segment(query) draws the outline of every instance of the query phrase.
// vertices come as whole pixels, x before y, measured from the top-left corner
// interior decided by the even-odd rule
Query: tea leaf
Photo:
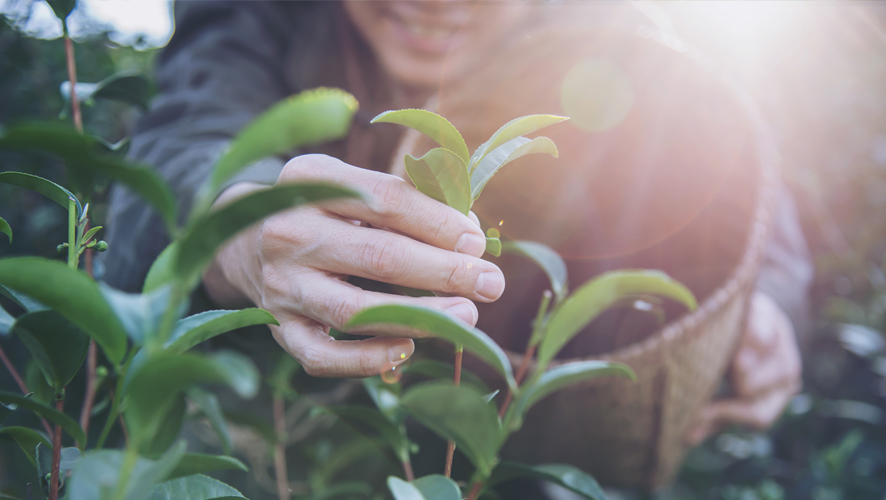
[[[370,123],[393,123],[403,125],[414,129],[424,134],[432,139],[442,147],[454,153],[462,162],[466,166],[470,158],[470,154],[466,144],[458,130],[445,118],[433,112],[421,109],[402,109],[404,110],[386,111],[373,118]]]
[[[67,499],[72,500],[93,500],[107,497],[107,492],[114,491],[118,483],[121,466],[125,459],[125,452],[117,450],[97,450],[86,453],[76,464],[67,487]],[[142,500],[150,497],[154,490],[153,486],[166,480],[185,455],[186,442],[180,441],[156,461],[139,457],[135,463],[124,491],[126,500]]]
[[[175,274],[174,266],[179,246],[178,241],[173,241],[157,257],[152,264],[147,274],[145,282],[143,286],[142,293],[149,293],[164,285],[174,282],[177,278]]]
[[[545,397],[570,385],[586,380],[607,376],[622,376],[636,381],[636,377],[632,369],[624,363],[600,361],[584,361],[564,364],[553,368],[543,373],[535,383],[525,388],[521,394],[517,397],[511,410],[520,420],[533,405]]]
[[[440,475],[430,475],[416,479],[410,483],[393,476],[388,477],[387,484],[395,500],[462,500],[461,492],[456,483],[447,477]]]
[[[11,330],[12,326],[15,322],[15,318],[11,315],[0,305],[0,336],[7,336]]]
[[[403,305],[384,305],[365,309],[354,315],[346,326],[349,328],[358,326],[377,325],[382,328],[386,325],[398,325],[425,332],[446,340],[456,345],[462,345],[469,351],[491,366],[503,376],[510,387],[515,387],[511,365],[504,351],[485,333],[443,313],[422,307]]]
[[[165,413],[164,418],[160,421],[152,438],[141,442],[137,445],[140,454],[148,458],[156,458],[166,452],[172,444],[176,442],[183,425],[187,408],[187,404],[183,395],[179,393],[174,395],[172,402]]]
[[[81,134],[70,126],[53,123],[36,122],[6,129],[0,137],[0,148],[38,150],[58,156],[63,160],[67,168],[68,178],[75,191],[92,192],[98,176],[103,176],[119,181],[146,200],[155,208],[170,230],[176,227],[177,208],[175,199],[170,189],[154,169],[132,164],[122,158],[105,153],[102,147],[92,137]],[[67,198],[60,200],[53,198],[57,202],[67,204]]]
[[[222,482],[204,475],[197,474],[168,481],[153,487],[147,495],[145,500],[177,500],[185,498],[189,500],[221,500],[237,498],[245,498],[236,489]]]
[[[486,155],[471,173],[471,195],[473,200],[477,200],[488,182],[500,168],[513,161],[529,154],[546,153],[557,159],[558,151],[556,146],[552,140],[546,137],[538,137],[532,140],[522,137],[517,137],[501,145]]]
[[[233,457],[228,456],[193,453],[189,453],[184,455],[179,463],[168,477],[167,480],[171,480],[195,474],[199,474],[221,470],[226,470],[237,469],[243,471],[249,471],[248,467],[239,460]]]
[[[327,410],[349,425],[358,428],[370,428],[379,433],[384,441],[392,447],[397,457],[402,461],[409,460],[409,442],[400,426],[394,424],[381,412],[367,407],[353,406],[339,406],[330,408]]]
[[[537,264],[545,273],[549,279],[555,299],[555,305],[562,301],[568,292],[568,274],[566,265],[564,261],[556,251],[543,244],[531,241],[516,240],[503,243],[502,248],[503,251],[527,257]]]
[[[77,3],[76,0],[47,0],[47,2],[57,17],[64,23],[66,19],[74,9]]]
[[[89,241],[99,230],[103,229],[103,226],[96,226],[88,230],[80,240],[81,244],[85,244],[89,242]]]
[[[68,209],[68,200],[73,199],[77,208],[76,216],[79,218],[82,211],[82,207],[79,201],[70,191],[55,183],[41,177],[25,173],[17,172],[2,172],[0,175],[0,183],[18,186],[34,191],[46,197],[60,205],[67,211]]]
[[[46,382],[58,392],[68,385],[78,371],[87,354],[89,338],[59,313],[53,310],[43,310],[24,314],[17,319],[13,326],[13,330],[29,351],[46,380]]]
[[[167,286],[145,294],[130,294],[115,289],[101,282],[99,288],[106,301],[111,307],[131,340],[135,343],[141,345],[146,343],[156,332],[167,307],[170,306],[171,287]],[[184,301],[178,305],[180,310],[187,308],[188,301]]]
[[[45,419],[57,424],[75,440],[82,449],[86,442],[85,435],[80,427],[76,422],[66,415],[52,408],[27,397],[12,393],[0,391],[0,403],[7,406],[14,405],[32,411]]]
[[[0,286],[0,294],[6,297],[23,309],[29,312],[48,309],[46,306],[32,299],[26,295],[1,285]]]
[[[32,465],[37,466],[36,457],[36,448],[38,444],[43,444],[44,446],[51,447],[49,440],[41,433],[29,428],[17,426],[10,426],[0,429],[0,435],[6,435],[13,439],[20,447]]]
[[[564,117],[552,115],[530,115],[513,119],[504,125],[490,137],[490,139],[483,144],[475,151],[470,160],[470,173],[472,174],[477,167],[482,161],[485,156],[500,146],[516,138],[569,119],[568,117]]]
[[[196,387],[192,387],[186,391],[188,397],[205,415],[221,441],[222,448],[226,454],[232,453],[232,443],[225,418],[217,397],[214,393]]]
[[[470,196],[470,181],[464,165],[458,157],[450,151],[442,148],[434,148],[419,159],[408,154],[404,157],[406,172],[418,190],[430,197],[455,208],[467,216],[472,204]]]
[[[498,238],[492,238],[486,237],[486,252],[493,256],[498,257],[501,255],[502,247],[502,241]]]
[[[166,350],[175,353],[182,353],[198,344],[223,333],[249,326],[264,324],[280,325],[269,312],[262,309],[254,308],[239,310],[224,310],[206,311],[177,321],[169,338],[166,343]]]
[[[606,500],[607,496],[594,478],[581,470],[570,465],[560,464],[547,464],[532,466],[511,462],[502,462],[495,469],[487,482],[488,487],[516,479],[532,479],[550,482],[561,486],[589,500]]]
[[[697,304],[692,292],[660,271],[636,270],[625,270],[605,273],[587,282],[575,291],[552,312],[539,347],[538,362],[538,369],[542,370],[572,338],[601,313],[624,296],[634,294],[652,294],[667,297],[681,303],[691,310],[696,308]]]
[[[6,220],[0,217],[0,233],[6,234],[9,240],[10,245],[13,240],[13,233],[11,228]]]
[[[173,249],[174,257],[172,273],[189,284],[196,281],[206,265],[210,262],[219,246],[242,230],[274,213],[309,203],[335,198],[349,197],[360,198],[359,194],[352,190],[332,185],[319,183],[303,183],[299,184],[282,184],[248,194],[210,213],[193,223],[190,230],[177,242],[177,251]],[[161,276],[169,276],[168,271],[158,271]]]
[[[247,398],[254,396],[258,388],[258,373],[250,361],[243,356],[227,352],[217,353],[210,356],[200,356],[192,354],[175,354],[160,352],[147,357],[139,366],[129,368],[134,372],[124,389],[124,394],[127,398],[125,417],[128,424],[131,437],[138,443],[153,439],[168,412],[174,405],[176,396],[181,392],[200,383],[226,383],[242,397]]]
[[[436,360],[427,359],[423,359],[414,362],[402,368],[404,375],[410,375],[414,374],[442,380],[453,380],[454,372],[454,365]],[[490,392],[489,387],[475,374],[463,368],[461,369],[460,383],[464,385],[470,385],[479,392],[485,394]]]
[[[25,294],[57,311],[85,333],[91,336],[101,346],[109,360],[116,364],[120,363],[126,350],[126,331],[101,293],[97,284],[82,272],[68,268],[64,263],[35,257],[22,257],[20,258],[0,259],[0,284]]]
[[[215,164],[203,196],[211,202],[226,180],[243,168],[261,159],[290,151],[302,146],[345,137],[359,105],[352,95],[339,89],[319,88],[305,91],[290,97],[275,105],[251,122],[234,138],[223,157]]]
[[[458,387],[446,382],[428,382],[413,387],[401,398],[401,404],[419,421],[441,437],[455,442],[457,446],[471,461],[483,475],[488,475],[495,464],[501,443],[501,427],[495,406],[485,402],[482,395],[467,387]]]
[[[74,88],[79,102],[100,98],[119,101],[134,105],[144,110],[147,106],[152,93],[151,83],[137,71],[126,70],[116,73],[97,83],[78,82]],[[66,102],[70,103],[71,87],[69,80],[61,83],[60,92]]]

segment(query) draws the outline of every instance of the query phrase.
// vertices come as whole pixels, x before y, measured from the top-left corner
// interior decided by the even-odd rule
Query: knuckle
[[[362,309],[362,302],[359,298],[352,295],[346,296],[337,296],[329,307],[329,315],[330,321],[334,324],[328,325],[341,330],[354,315]]]
[[[332,160],[329,156],[321,154],[303,154],[295,157],[289,160],[285,165],[279,177],[282,180],[300,180],[311,179],[321,177],[325,169]]]
[[[406,267],[406,254],[403,244],[397,239],[385,236],[361,244],[357,253],[359,261],[358,266],[366,272],[382,280],[396,280],[402,276]]]
[[[385,218],[391,218],[397,216],[403,208],[404,202],[404,182],[397,178],[387,175],[381,175],[374,183],[371,190],[373,201],[371,209],[378,217]]]
[[[449,293],[453,293],[461,291],[468,291],[473,290],[473,283],[469,278],[474,274],[469,271],[467,266],[462,263],[460,259],[453,259],[448,266],[449,271],[443,282],[444,289],[442,291]]]
[[[297,359],[302,365],[307,374],[314,377],[324,377],[330,374],[330,368],[328,357],[321,351],[310,347],[302,349],[298,354]]]

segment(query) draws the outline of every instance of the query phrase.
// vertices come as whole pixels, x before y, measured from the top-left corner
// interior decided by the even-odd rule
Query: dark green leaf
[[[83,102],[89,99],[106,99],[119,101],[134,105],[146,110],[148,101],[152,93],[151,83],[137,71],[122,71],[112,75],[97,83],[77,82],[76,87],[76,94],[79,102]],[[61,86],[61,94],[65,101],[70,101],[70,81],[64,81]]]
[[[148,357],[138,366],[125,389],[127,399],[125,416],[131,436],[137,443],[152,439],[175,402],[177,394],[199,383],[225,383],[229,385],[243,397],[253,397],[258,387],[258,375],[255,368],[248,359],[241,355],[228,352],[216,353],[211,356],[200,356],[192,354],[173,354],[161,352]]]
[[[351,406],[339,406],[330,408],[327,410],[349,425],[361,429],[369,428],[379,433],[384,441],[393,448],[395,453],[402,462],[409,459],[409,442],[403,430],[392,422],[381,412],[367,407]]]
[[[198,278],[203,269],[211,260],[219,246],[242,230],[274,213],[308,203],[335,198],[349,197],[360,198],[359,194],[349,189],[322,183],[306,183],[302,184],[285,184],[254,192],[236,200],[210,213],[193,224],[190,231],[180,239],[174,261],[174,273],[187,283]]]
[[[279,324],[271,314],[263,309],[250,308],[241,310],[219,310],[203,312],[180,320],[176,323],[170,336],[166,343],[166,350],[175,353],[181,353],[200,343],[223,333],[249,326],[264,324]]]
[[[408,154],[404,157],[406,172],[418,190],[430,197],[454,208],[467,215],[470,210],[472,203],[470,192],[470,180],[464,164],[453,152],[443,148],[434,148],[419,159]]]
[[[477,200],[488,182],[503,166],[517,159],[530,154],[545,153],[557,158],[559,153],[553,141],[546,137],[538,137],[532,140],[522,137],[517,137],[501,145],[484,156],[480,162],[471,173],[470,179],[471,195],[473,200]]]
[[[140,345],[144,344],[156,333],[165,311],[170,306],[171,286],[163,287],[146,294],[133,294],[122,292],[102,283],[98,285],[102,294],[116,315],[131,340],[135,343]],[[187,309],[187,301],[183,301],[179,306],[180,310]]]
[[[474,153],[471,158],[470,167],[471,174],[482,161],[485,156],[500,146],[516,138],[569,119],[570,118],[551,115],[530,115],[514,119],[504,125],[490,137],[490,139],[479,147]]]
[[[408,366],[402,367],[404,375],[419,375],[441,380],[446,380],[451,381],[454,377],[454,366],[448,363],[435,360],[423,359],[410,363]],[[490,388],[475,374],[463,368],[462,367],[460,378],[460,383],[472,386],[477,392],[485,394],[490,392]]]
[[[0,183],[18,186],[34,191],[48,198],[68,210],[68,200],[73,199],[77,208],[77,218],[82,211],[82,207],[79,201],[71,192],[59,185],[44,178],[29,174],[18,172],[2,172],[0,175]]]
[[[100,136],[92,135],[90,136],[103,148],[105,152],[116,156],[125,157],[129,151],[131,145],[131,141],[129,137],[124,138],[115,143],[111,143]]]
[[[49,483],[46,479],[47,474],[51,474],[52,466],[52,450],[51,445],[47,445],[38,442],[35,449],[35,458],[37,470],[37,475],[41,486],[44,491],[48,489]]]
[[[195,474],[199,474],[221,470],[238,469],[242,471],[248,471],[248,467],[240,461],[235,458],[228,456],[213,455],[194,453],[189,453],[184,455],[176,467],[166,479],[170,480]]]
[[[338,89],[319,88],[305,91],[290,97],[269,109],[245,127],[232,142],[224,156],[215,165],[204,196],[211,203],[223,183],[243,168],[261,159],[290,151],[305,145],[337,139],[345,136],[350,126],[354,114],[359,105],[352,95]]]
[[[13,325],[16,319],[11,315],[0,305],[0,336],[7,336],[11,330]]]
[[[187,404],[183,395],[179,393],[173,397],[172,403],[158,427],[152,439],[141,443],[139,450],[140,454],[148,458],[155,458],[166,452],[176,441],[181,430],[186,412],[187,408]]]
[[[350,328],[358,326],[376,325],[382,327],[386,325],[403,326],[435,335],[456,345],[460,345],[490,365],[504,377],[510,387],[515,387],[511,365],[504,351],[485,333],[443,313],[422,307],[402,305],[385,305],[365,309],[354,315],[346,326]]]
[[[115,363],[120,363],[126,350],[126,331],[101,293],[97,284],[82,272],[68,268],[64,263],[35,257],[0,259],[0,284],[29,296],[59,312],[72,323],[94,339],[103,349],[108,359]]]
[[[495,464],[501,443],[501,427],[495,406],[485,402],[482,395],[467,387],[456,387],[452,383],[436,382],[428,382],[413,387],[401,398],[401,404],[418,420],[438,435],[455,442],[457,446],[484,475],[488,475]]]
[[[17,319],[13,326],[13,330],[27,348],[49,384],[58,392],[68,385],[78,371],[86,356],[90,339],[56,310],[43,310],[24,314]]]
[[[454,153],[461,161],[466,166],[470,158],[470,154],[465,142],[459,132],[447,119],[433,112],[421,109],[402,109],[404,110],[387,111],[380,114],[371,120],[371,123],[393,123],[403,125],[414,129],[428,136],[444,148]]]
[[[105,176],[125,184],[128,188],[142,197],[156,209],[170,230],[175,228],[177,207],[172,192],[155,170],[141,166],[131,164],[122,158],[108,154],[92,137],[81,134],[70,126],[57,123],[32,123],[9,128],[0,137],[0,148],[40,150],[57,156],[63,159],[67,168],[69,181],[76,191],[92,193],[97,176]]]
[[[7,235],[10,245],[13,240],[13,233],[11,228],[6,220],[0,217],[0,233]]]
[[[76,464],[68,486],[67,495],[68,500],[94,500],[107,498],[107,493],[115,491],[118,482],[121,465],[125,459],[125,452],[117,450],[99,450],[86,453]],[[185,454],[186,444],[181,440],[159,459],[155,461],[139,457],[136,462],[124,491],[124,499],[129,500],[141,500],[148,498],[153,486],[166,480]]]
[[[187,390],[187,396],[204,414],[220,439],[224,452],[228,454],[232,453],[232,445],[230,436],[226,422],[220,405],[218,399],[215,394],[196,387]]]
[[[535,383],[528,387],[524,387],[522,392],[516,399],[509,413],[515,413],[518,419],[522,419],[523,415],[535,404],[546,396],[575,383],[585,380],[607,376],[620,376],[636,380],[636,376],[631,368],[623,363],[602,361],[583,361],[564,364],[553,368],[542,374]]]
[[[46,306],[32,299],[26,295],[1,285],[0,286],[0,294],[11,300],[25,311],[32,312],[40,310],[48,309]]]
[[[566,264],[557,252],[545,245],[536,242],[519,240],[517,241],[508,241],[502,244],[502,251],[521,255],[530,259],[534,262],[545,272],[549,279],[555,299],[555,304],[559,303],[565,298],[568,291],[568,276]]]
[[[37,466],[36,457],[36,448],[38,444],[42,444],[47,447],[52,447],[49,439],[41,433],[29,428],[17,426],[11,426],[0,429],[0,436],[5,435],[13,439],[20,447],[25,454],[32,465]]]
[[[515,479],[530,479],[546,481],[559,485],[589,500],[606,500],[607,496],[594,478],[582,471],[570,465],[560,464],[547,464],[532,466],[510,462],[502,462],[495,469],[486,486],[492,486]]]
[[[456,483],[447,477],[440,475],[430,475],[416,479],[410,483],[402,480],[394,476],[390,476],[387,481],[388,486],[395,500],[462,500],[461,492]]]
[[[168,481],[153,487],[147,495],[145,500],[204,500],[228,498],[245,498],[236,489],[222,482],[203,475],[197,474]]]
[[[75,440],[81,448],[85,445],[85,435],[79,425],[72,419],[66,415],[56,410],[27,397],[12,393],[0,391],[0,403],[7,405],[13,404],[17,406],[34,412],[47,420],[57,424]]]
[[[57,17],[64,22],[77,5],[76,0],[47,0],[47,2],[50,6]]]
[[[698,306],[691,291],[662,272],[643,270],[624,270],[605,273],[587,282],[575,291],[552,312],[539,347],[538,368],[542,370],[572,338],[602,312],[625,296],[635,294],[653,294],[670,298],[685,305],[688,309],[693,310]]]

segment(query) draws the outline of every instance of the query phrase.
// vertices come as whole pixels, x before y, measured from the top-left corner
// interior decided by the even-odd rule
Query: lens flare
[[[402,377],[403,370],[401,365],[396,365],[387,370],[384,371],[380,374],[381,380],[387,384],[394,384],[400,381]]]

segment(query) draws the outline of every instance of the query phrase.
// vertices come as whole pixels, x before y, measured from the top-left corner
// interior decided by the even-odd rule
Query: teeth
[[[437,40],[444,40],[452,37],[455,33],[454,29],[429,26],[410,22],[404,22],[403,24],[408,31],[415,36]]]

